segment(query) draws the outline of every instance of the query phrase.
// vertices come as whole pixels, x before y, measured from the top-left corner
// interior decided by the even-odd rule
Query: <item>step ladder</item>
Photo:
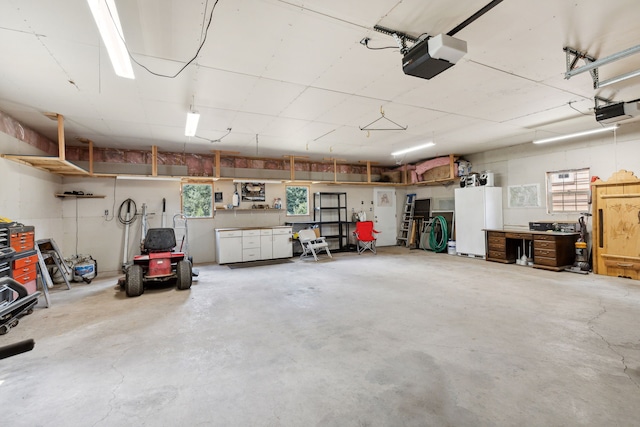
[[[414,214],[416,193],[406,194],[406,198],[403,210],[400,224],[399,231],[397,238],[397,246],[403,246],[410,247],[411,243],[410,238],[410,234],[414,225]]]
[[[68,290],[72,290],[68,277],[71,277],[72,273],[71,267],[67,265],[59,248],[53,239],[40,239],[35,242],[35,248],[37,252],[38,258],[39,281],[42,287],[47,309],[51,306],[49,292],[49,288],[53,288],[54,282],[49,273],[47,266],[52,264],[56,266],[60,273]]]

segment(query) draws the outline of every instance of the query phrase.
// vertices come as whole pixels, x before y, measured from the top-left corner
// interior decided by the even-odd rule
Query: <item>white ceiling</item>
[[[162,151],[206,153],[216,149],[263,157],[302,155],[317,160],[333,157],[348,161],[369,160],[388,165],[453,153],[464,155],[527,142],[538,137],[599,127],[593,116],[594,95],[622,102],[640,98],[640,77],[595,91],[588,72],[565,80],[566,64],[563,46],[570,46],[599,59],[640,43],[640,3],[636,0],[505,0],[454,36],[467,42],[469,52],[452,68],[430,80],[403,75],[399,49],[369,50],[359,41],[369,36],[371,47],[396,46],[392,37],[373,31],[376,24],[412,35],[446,33],[486,5],[490,0],[322,0],[225,0],[213,1],[142,0],[116,1],[126,40],[133,58],[157,74],[175,74],[196,52],[214,3],[213,19],[205,43],[196,60],[175,78],[157,77],[134,63],[135,81],[115,76],[85,0],[3,0],[0,4],[0,110],[56,141],[56,123],[43,116],[44,111],[64,114],[66,141],[73,146],[76,137],[92,139],[97,147],[150,150],[154,144]],[[601,81],[640,68],[640,54],[599,68]],[[381,117],[381,113],[408,130],[364,132],[359,129]],[[185,116],[191,104],[202,114],[196,137],[184,137]],[[436,141],[436,146],[395,160],[389,153],[428,141]]]

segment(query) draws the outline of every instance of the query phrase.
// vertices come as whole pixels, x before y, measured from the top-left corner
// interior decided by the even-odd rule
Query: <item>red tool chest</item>
[[[36,292],[37,269],[38,257],[35,248],[35,232],[33,226],[17,226],[13,227],[9,227],[9,244],[16,252],[12,260],[12,278],[25,286],[30,294]]]

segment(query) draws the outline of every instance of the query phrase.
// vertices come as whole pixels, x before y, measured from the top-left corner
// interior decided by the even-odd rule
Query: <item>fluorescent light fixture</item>
[[[611,131],[615,131],[619,126],[617,123],[616,125],[594,129],[592,130],[580,132],[564,135],[553,137],[536,140],[533,141],[534,144],[540,144],[559,141],[569,139],[600,133]]]
[[[114,0],[87,0],[97,26],[104,44],[106,48],[115,72],[118,76],[131,79],[135,78],[127,49],[124,41],[124,37],[117,10]]]
[[[200,114],[196,112],[188,112],[187,114],[187,118],[185,130],[185,136],[189,136],[190,137],[195,136],[200,116]]]
[[[608,86],[628,79],[631,78],[640,76],[640,70],[637,70],[632,72],[621,75],[618,76],[607,80],[601,81],[597,84],[598,88],[600,88]]]
[[[435,145],[435,143],[434,142],[431,142],[417,146],[412,147],[394,152],[391,153],[392,156],[397,156],[405,154],[425,148],[431,147]]]

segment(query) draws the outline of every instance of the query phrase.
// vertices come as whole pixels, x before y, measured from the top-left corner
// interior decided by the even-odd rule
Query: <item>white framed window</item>
[[[187,218],[211,218],[213,211],[213,186],[210,184],[197,184],[183,183],[181,188],[182,196],[182,211]]]
[[[546,172],[547,196],[547,213],[585,212],[589,210],[590,187],[590,168],[577,169]]]

